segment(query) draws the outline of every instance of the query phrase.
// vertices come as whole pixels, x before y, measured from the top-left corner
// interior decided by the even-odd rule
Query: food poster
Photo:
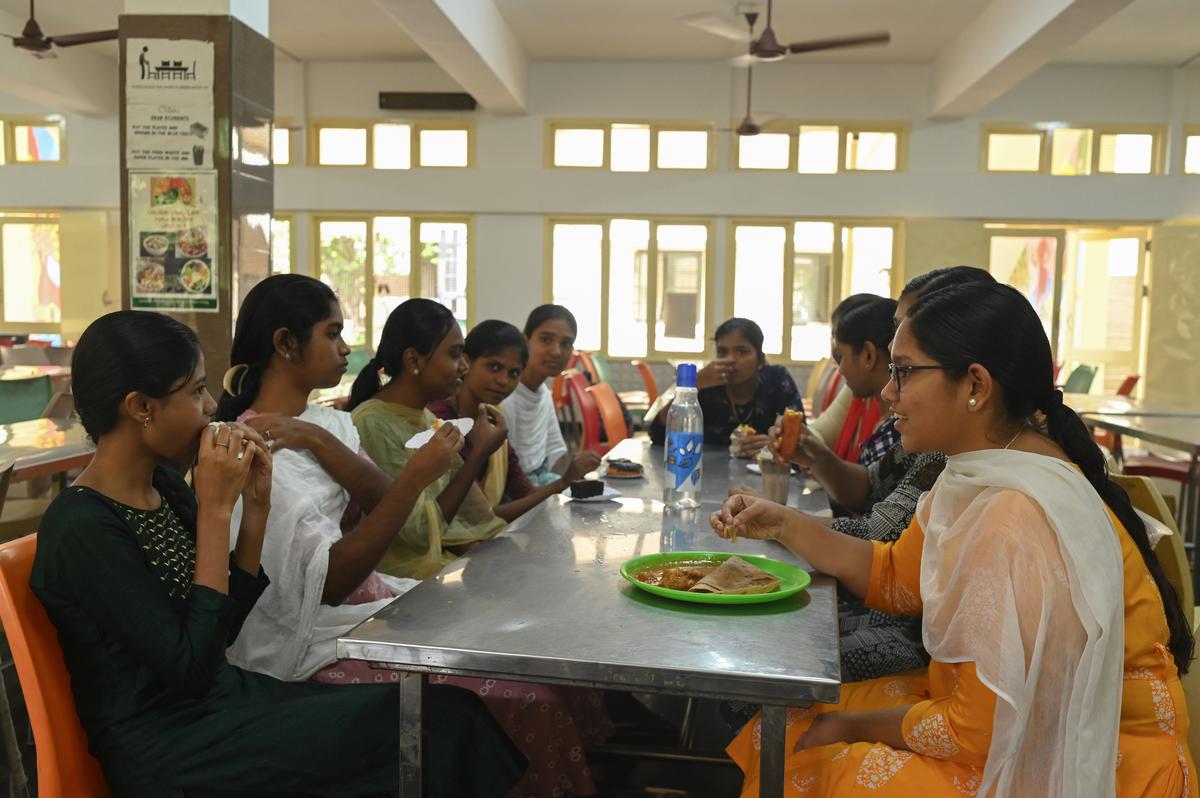
[[[129,177],[130,255],[131,306],[135,309],[181,310],[218,313],[217,171],[174,174],[131,172]]]
[[[132,38],[126,44],[126,82],[125,113],[126,167],[130,169],[165,169],[208,168],[213,167],[214,131],[214,45],[210,41]]]

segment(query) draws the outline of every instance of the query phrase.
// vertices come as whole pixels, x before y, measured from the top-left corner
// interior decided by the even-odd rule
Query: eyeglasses
[[[928,370],[948,370],[950,367],[938,365],[899,365],[892,363],[888,367],[892,382],[898,394],[902,388],[902,374],[906,377],[915,371]]]

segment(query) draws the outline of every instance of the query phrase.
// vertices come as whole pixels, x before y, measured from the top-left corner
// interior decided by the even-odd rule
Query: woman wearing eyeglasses
[[[733,495],[710,520],[717,535],[775,539],[881,611],[920,616],[931,663],[928,671],[843,686],[840,704],[790,712],[786,788],[791,795],[958,796],[1197,796],[1196,773],[1186,744],[1189,724],[1179,674],[1187,670],[1194,644],[1190,625],[1150,545],[1146,528],[1122,489],[1108,479],[1102,455],[1085,427],[1054,387],[1051,349],[1037,314],[1021,294],[1008,286],[976,284],[924,293],[901,324],[892,343],[893,377],[885,389],[906,450],[946,452],[948,464],[899,540],[888,543],[866,541],[796,522],[795,511],[751,496]],[[759,726],[755,720],[728,748],[746,774],[743,795],[757,795]]]

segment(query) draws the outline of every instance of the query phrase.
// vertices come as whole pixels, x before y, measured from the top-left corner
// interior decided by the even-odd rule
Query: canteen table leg
[[[427,681],[423,673],[405,672],[401,676],[399,684],[400,717],[399,794],[401,798],[422,798],[422,723],[424,691]]]
[[[760,798],[781,798],[784,794],[784,769],[786,754],[786,720],[787,708],[782,706],[763,705],[762,714],[762,732],[760,758]]]

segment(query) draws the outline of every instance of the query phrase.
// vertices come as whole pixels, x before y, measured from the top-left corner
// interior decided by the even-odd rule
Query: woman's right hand
[[[571,482],[583,479],[585,475],[599,467],[601,460],[598,454],[590,450],[583,450],[574,455],[569,462],[563,475],[563,481],[568,487]]]
[[[257,414],[246,419],[244,423],[262,435],[272,452],[277,452],[284,449],[303,450],[316,448],[321,438],[329,433],[321,427],[287,415],[269,413],[271,414]]]
[[[462,447],[464,440],[456,425],[447,423],[434,432],[430,440],[417,450],[410,458],[402,473],[416,480],[424,488],[435,481],[449,470],[454,461],[454,456]]]
[[[784,506],[760,497],[744,493],[737,493],[729,496],[719,510],[711,514],[710,523],[716,535],[726,538],[742,537],[756,539],[779,539],[788,525],[790,515],[793,511]]]
[[[697,390],[727,384],[730,371],[733,366],[733,360],[726,358],[718,358],[709,362],[697,372],[696,381]]]
[[[802,425],[796,449],[791,458],[790,462],[804,468],[810,468],[816,463],[834,454],[821,438],[806,425]],[[784,464],[789,462],[783,455],[780,448],[782,436],[782,415],[776,421],[769,431],[768,436],[768,449],[774,456],[777,463]]]
[[[503,415],[487,405],[481,404],[473,427],[470,434],[474,442],[474,446],[485,456],[492,454],[507,440],[508,430]]]
[[[242,430],[230,425],[213,423],[207,426],[202,433],[194,476],[194,487],[199,506],[227,513],[231,511],[244,489],[258,450],[257,445],[247,437]]]

